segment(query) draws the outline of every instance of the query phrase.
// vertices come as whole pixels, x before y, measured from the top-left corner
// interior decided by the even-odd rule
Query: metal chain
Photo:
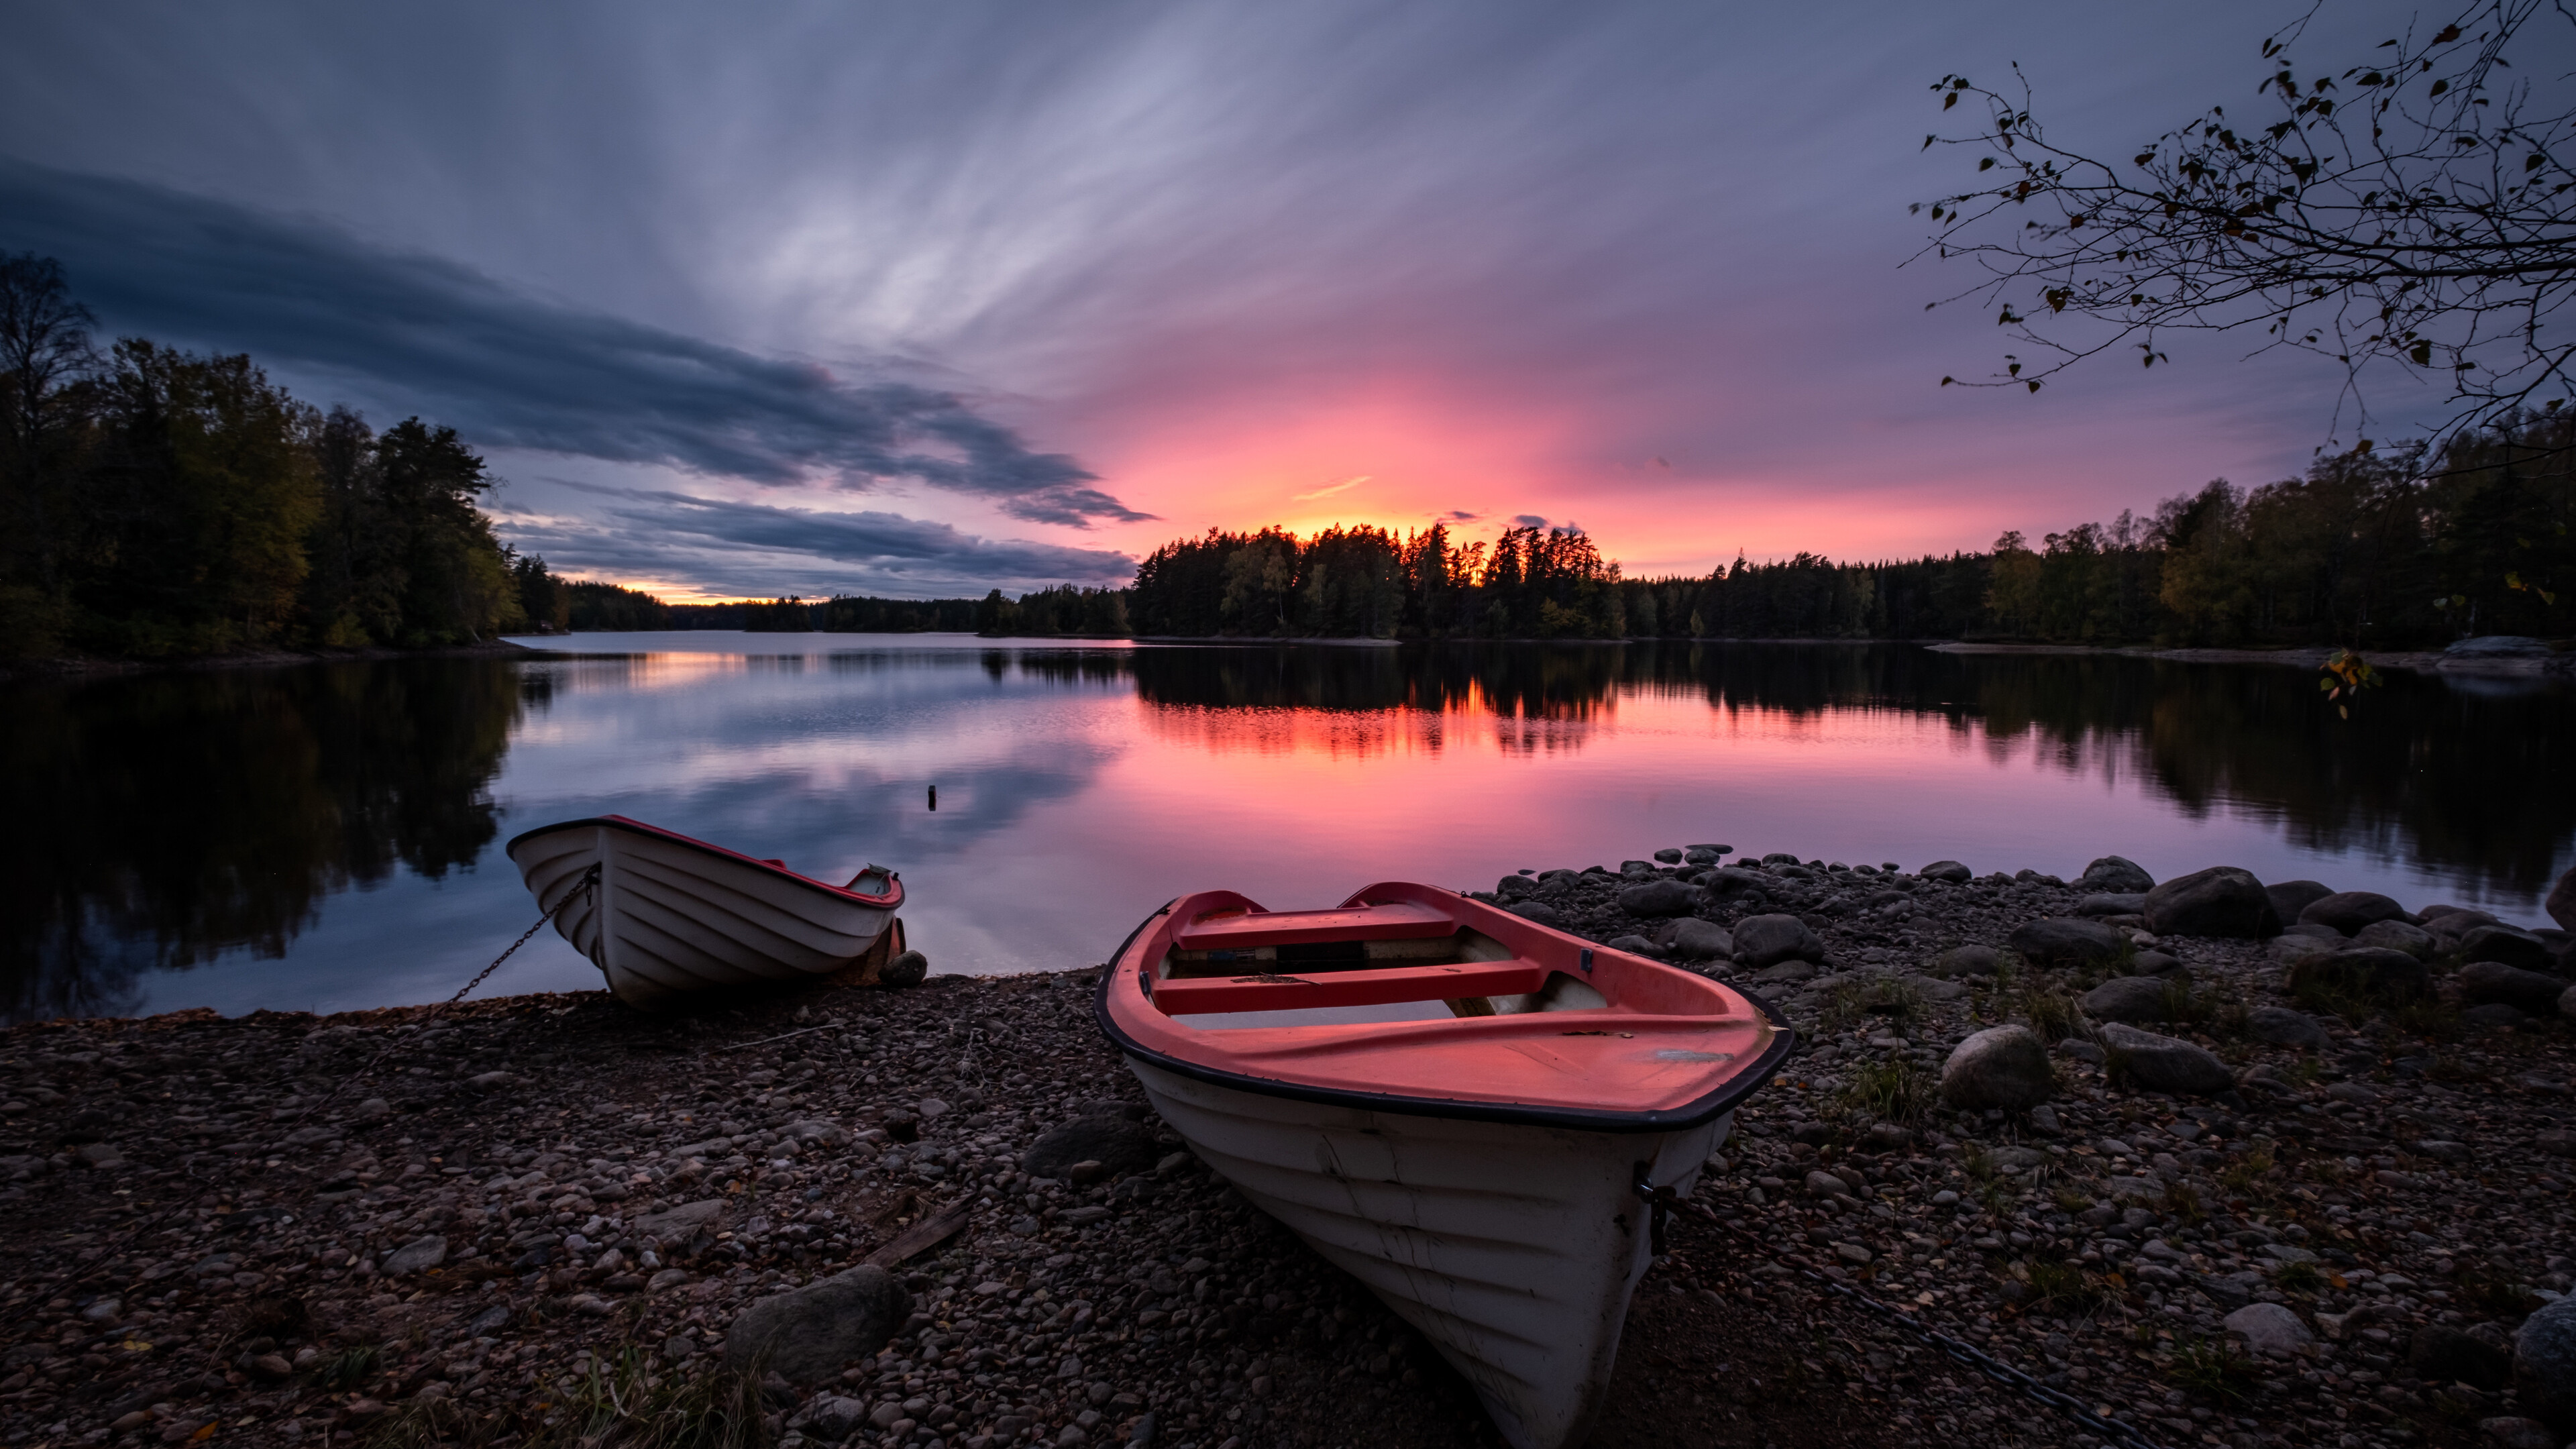
[[[596,888],[600,879],[600,867],[595,863],[553,907],[543,910],[539,918],[494,959],[448,999],[432,1006],[419,1022],[425,1025],[459,1002],[492,974],[577,897]],[[222,1178],[200,1180],[198,1193],[175,1202],[98,1252],[88,1268],[76,1270],[57,1290],[77,1286],[209,1193]],[[398,1038],[287,1121],[291,1125],[304,1123],[405,1045]]]
[[[1797,1263],[1781,1262],[1780,1267],[1896,1326],[1962,1366],[1976,1370],[1985,1379],[2067,1415],[2121,1449],[2161,1449],[2142,1429],[2096,1412],[2082,1400],[2051,1387],[1954,1336],[1928,1328],[1903,1311]],[[1642,1164],[1632,1188],[1651,1207],[1651,1234],[1655,1252],[1662,1253],[1666,1213],[1674,1209],[1685,1211],[1743,1241],[1752,1237],[1702,1204],[1680,1196],[1670,1185],[1655,1185]]]

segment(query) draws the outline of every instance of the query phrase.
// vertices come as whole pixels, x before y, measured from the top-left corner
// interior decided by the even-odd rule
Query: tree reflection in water
[[[385,880],[398,866],[434,879],[474,861],[499,828],[489,789],[525,705],[545,681],[501,660],[435,659],[288,668],[191,671],[11,688],[0,711],[0,815],[13,823],[0,848],[0,1007],[9,1021],[119,1012],[138,999],[142,972],[196,965],[235,949],[278,958],[332,893]]]
[[[2530,900],[2576,842],[2576,773],[2556,757],[2576,734],[2576,695],[2563,685],[2393,675],[2340,720],[2302,668],[2168,663],[2115,656],[1955,655],[1896,645],[1666,645],[863,649],[823,657],[653,672],[689,655],[637,656],[634,679],[505,660],[436,660],[168,673],[0,690],[0,804],[11,827],[0,855],[0,1015],[10,1019],[133,1011],[147,972],[198,966],[228,952],[279,958],[336,894],[408,873],[435,879],[494,854],[500,827],[494,784],[514,734],[557,684],[635,700],[590,703],[594,717],[653,732],[670,765],[619,785],[635,807],[727,822],[864,815],[835,769],[807,802],[769,798],[805,786],[798,767],[738,774],[742,751],[818,749],[821,761],[876,751],[963,774],[956,810],[870,845],[931,871],[949,853],[985,851],[1035,803],[1090,789],[1091,774],[1044,773],[1040,791],[1015,746],[916,750],[906,728],[956,732],[954,691],[920,691],[927,673],[1102,701],[1099,713],[1015,709],[997,692],[989,719],[1072,748],[1071,732],[1132,730],[1121,695],[1133,690],[1147,740],[1071,749],[1094,769],[1133,742],[1180,755],[1310,755],[1326,763],[1392,756],[1429,771],[1467,743],[1494,742],[1505,762],[1580,759],[1615,733],[1631,755],[1699,781],[1730,769],[1728,730],[1671,730],[1674,708],[1757,739],[1791,726],[1866,753],[1885,732],[1834,729],[1859,714],[1944,731],[1995,759],[2137,787],[2187,818],[2226,813],[2267,822],[2304,853],[2361,855]],[[723,693],[747,679],[811,678],[814,689],[743,702]],[[1271,775],[1290,798],[1242,800],[1246,813],[1296,820],[1294,769]],[[1816,780],[1884,761],[1825,750],[1805,754]],[[557,765],[611,757],[634,742],[548,745]],[[650,712],[692,690],[716,691],[739,708]],[[737,771],[692,764],[698,731]],[[1884,810],[1925,809],[1896,785]]]
[[[1139,649],[1131,656],[1140,698],[1167,711],[1200,711],[1187,733],[1206,742],[1258,749],[1284,729],[1245,712],[1384,713],[1378,731],[1338,730],[1335,741],[1365,752],[1370,740],[1433,751],[1461,713],[1491,715],[1508,748],[1580,748],[1585,725],[1611,718],[1622,694],[1700,695],[1713,709],[1807,716],[1880,709],[1940,718],[1999,753],[2033,745],[2065,772],[2135,775],[2194,818],[2224,806],[2278,824],[2294,845],[2323,852],[2357,852],[2454,873],[2521,894],[2545,889],[2576,833],[2576,772],[2554,757],[2576,733],[2576,693],[2563,683],[2394,673],[2345,720],[2322,703],[2311,672],[2293,667],[2173,662],[2115,655],[1954,654],[1901,645],[1663,644]]]

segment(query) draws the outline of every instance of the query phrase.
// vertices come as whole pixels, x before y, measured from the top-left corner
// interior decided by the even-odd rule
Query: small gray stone
[[[1699,900],[1699,890],[1681,881],[1672,879],[1658,879],[1622,888],[1616,895],[1618,908],[1631,915],[1660,918],[1688,914]]]
[[[1682,857],[1688,865],[1709,865],[1717,863],[1725,854],[1731,852],[1731,847],[1709,844],[1700,844],[1687,847]]]
[[[1824,946],[1814,932],[1795,916],[1771,914],[1748,917],[1737,923],[1731,934],[1735,952],[1734,959],[1741,965],[1757,969],[1793,959],[1815,962],[1824,961]]]
[[[2153,876],[2134,862],[2115,855],[2098,858],[2090,863],[2074,884],[2093,891],[2117,894],[2143,894],[2156,884]]]
[[[687,1238],[701,1228],[711,1226],[722,1214],[725,1205],[722,1199],[709,1199],[679,1205],[661,1212],[642,1215],[635,1220],[634,1228],[638,1237],[672,1243]]]
[[[916,950],[905,950],[879,969],[878,978],[880,985],[890,988],[903,989],[919,986],[927,977],[927,962],[924,954]]]
[[[1927,969],[1930,974],[1941,976],[1993,976],[1999,968],[1999,956],[1992,947],[1980,944],[1965,944],[1942,952]]]
[[[2406,914],[2402,906],[2390,897],[2372,892],[2341,892],[2318,899],[2304,908],[2299,917],[2300,922],[2327,925],[2349,936],[2378,921],[2400,919]]]
[[[405,1276],[443,1265],[449,1247],[444,1236],[431,1235],[418,1238],[389,1254],[380,1263],[380,1272],[389,1277]]]
[[[1501,877],[1497,884],[1495,893],[1506,901],[1518,900],[1535,892],[1537,887],[1532,878],[1524,875],[1514,874]]]
[[[1973,1033],[1953,1049],[1942,1070],[1941,1090],[1944,1101],[1956,1109],[1981,1110],[1993,1107],[2016,1112],[2040,1104],[2053,1094],[2054,1078],[2045,1047],[2034,1033],[2022,1026],[2000,1026]]]
[[[2486,1002],[2464,1008],[2460,1018],[2463,1026],[2485,1031],[2511,1030],[2524,1025],[2531,1019],[2516,1006],[2501,1002]]]
[[[2118,960],[2135,949],[2127,935],[2094,921],[2069,918],[2047,918],[2026,923],[2012,931],[2007,944],[2027,959],[2042,966],[2099,964]]]
[[[802,1426],[828,1443],[837,1443],[867,1424],[871,1410],[866,1403],[843,1396],[828,1393],[818,1395],[804,1406],[798,1416]]]
[[[1516,903],[1507,908],[1509,912],[1536,923],[1553,928],[1564,925],[1564,915],[1553,906],[1543,901],[1525,900]]]
[[[1102,1116],[1089,1117],[1051,1130],[1040,1136],[1021,1159],[1021,1169],[1034,1177],[1059,1178],[1066,1177],[1075,1163],[1090,1161],[1102,1163],[1105,1175],[1112,1177],[1152,1170],[1162,1153],[1150,1129],[1122,1116]]]
[[[911,1306],[901,1285],[882,1268],[865,1264],[786,1293],[777,1294],[754,1303],[734,1320],[725,1337],[727,1365],[741,1372],[763,1367],[797,1384],[811,1384],[838,1378],[845,1365],[876,1353],[902,1324]]]
[[[2090,918],[2109,916],[2143,916],[2145,898],[2143,893],[2097,894],[2086,896],[2079,900],[2075,908],[2077,917]]]
[[[2086,1014],[2100,1021],[2130,1023],[2152,1023],[2171,1020],[2168,982],[2155,976],[2114,977],[2081,996],[2079,1003]]]
[[[1683,862],[1683,853],[1680,848],[1665,848],[1656,850],[1653,854],[1656,861],[1668,865],[1675,865]]]
[[[2250,871],[2221,865],[2171,879],[2147,892],[2145,916],[2149,930],[2156,934],[2246,938],[2261,938],[2277,934],[2281,926],[2262,884]]]
[[[1925,866],[1916,873],[1923,879],[1963,884],[1974,878],[1972,872],[1962,863],[1950,860],[1941,860]]]
[[[1652,959],[1661,955],[1663,951],[1650,938],[1630,933],[1614,937],[1603,943],[1609,949]]]
[[[2114,1023],[2101,1032],[2114,1075],[2143,1090],[2205,1096],[2232,1089],[2234,1075],[2219,1058],[2196,1044]]]
[[[1667,949],[1678,959],[1689,961],[1732,959],[1735,949],[1732,934],[1723,927],[1696,917],[1682,919],[1676,926],[1666,944]]]
[[[2557,1009],[2562,1017],[2572,1022],[2576,1022],[2576,985],[2572,985],[2558,1000]]]
[[[2250,1304],[2227,1315],[2223,1321],[2224,1330],[2244,1338],[2249,1349],[2257,1353],[2290,1354],[2316,1340],[2314,1334],[2294,1311],[2280,1304],[2267,1302]]]
[[[2141,950],[2129,962],[2130,974],[2166,977],[2181,977],[2187,980],[2189,975],[2187,966],[2180,958],[2164,952],[2152,950]]]
[[[2270,1044],[2312,1050],[2324,1048],[2330,1042],[2326,1032],[2314,1019],[2301,1012],[2281,1006],[2268,1005],[2255,1008],[2247,1016],[2247,1031],[2255,1040]]]
[[[2563,929],[2576,932],[2576,868],[2572,868],[2561,876],[2546,899],[2544,907],[2547,913]]]

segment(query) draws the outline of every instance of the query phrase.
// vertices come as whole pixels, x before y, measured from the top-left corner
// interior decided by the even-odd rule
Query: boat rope
[[[415,1025],[424,1026],[461,1001],[576,899],[596,890],[602,868],[595,862],[553,906],[543,909],[538,919],[452,996],[432,1006]],[[232,1174],[221,1174],[200,1181],[197,1192],[178,1200],[95,1253],[88,1266],[74,1271],[55,1291],[63,1291],[82,1283],[155,1231],[214,1192]],[[303,1124],[392,1056],[406,1043],[398,1038],[284,1122],[288,1130]]]
[[[1955,1336],[1926,1327],[1909,1314],[1803,1265],[1775,1260],[1780,1267],[1894,1325],[1962,1366],[1976,1370],[1986,1380],[2060,1412],[2105,1438],[2116,1449],[2161,1449],[2145,1432],[2039,1380]],[[1632,1188],[1650,1208],[1650,1231],[1654,1253],[1661,1257],[1669,1212],[1684,1211],[1742,1241],[1759,1243],[1753,1236],[1705,1206],[1651,1180],[1649,1164],[1640,1164]]]

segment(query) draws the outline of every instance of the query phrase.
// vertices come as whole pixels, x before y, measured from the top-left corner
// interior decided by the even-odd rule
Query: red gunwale
[[[760,859],[660,827],[619,815],[565,821],[526,831],[508,842],[504,854],[515,851],[522,842],[567,830],[607,826],[656,837],[711,855],[721,857],[835,897],[878,908],[898,909],[904,900],[904,885],[892,871],[886,871],[890,888],[883,894],[874,895],[837,886],[798,873],[770,860]]]
[[[1365,888],[1334,911],[1271,913],[1232,891],[1208,891],[1181,898],[1139,927],[1102,977],[1096,1008],[1103,1028],[1125,1052],[1185,1074],[1265,1093],[1403,1112],[1495,1118],[1613,1131],[1664,1130],[1708,1120],[1767,1082],[1795,1041],[1773,1009],[1718,982],[1575,938],[1447,890],[1391,881]],[[1269,960],[1242,977],[1155,978],[1153,969],[1172,951],[1332,940],[1423,938],[1462,927],[1489,935],[1513,953],[1508,960],[1310,972]],[[1417,1021],[1197,1029],[1175,1016],[1514,994],[1537,990],[1556,973],[1587,983],[1609,1000],[1604,1008]]]

